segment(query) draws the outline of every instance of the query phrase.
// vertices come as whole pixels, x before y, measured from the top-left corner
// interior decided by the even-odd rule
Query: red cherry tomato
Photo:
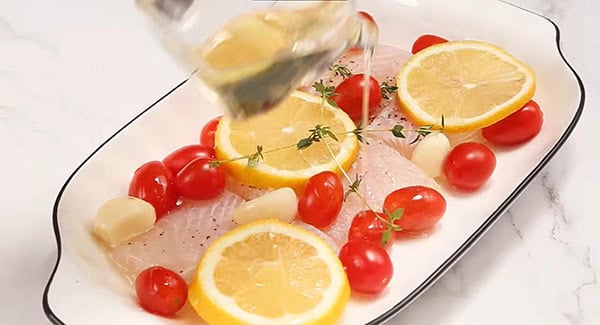
[[[223,193],[226,182],[226,174],[221,166],[211,166],[212,158],[197,158],[185,166],[177,175],[175,179],[176,187],[181,196],[192,199],[203,200],[214,198]]]
[[[374,18],[368,13],[364,11],[358,11],[358,15],[360,19],[367,23],[371,24],[371,26],[377,29],[378,29],[378,26]]]
[[[387,252],[381,245],[363,240],[351,240],[342,247],[339,253],[339,258],[346,272],[352,291],[365,294],[376,294],[382,292],[391,280],[393,273],[393,267],[392,262]]]
[[[352,120],[356,122],[360,121],[362,116],[362,100],[363,96],[364,74],[356,74],[344,80],[336,87],[334,91],[337,95],[332,97],[336,104],[349,115]],[[376,115],[378,106],[381,101],[382,97],[380,86],[376,79],[370,76],[369,83],[369,116]]]
[[[178,194],[175,187],[174,177],[171,171],[161,161],[151,161],[144,164],[137,169],[129,185],[128,195],[139,198],[151,204],[155,209],[157,219],[161,217],[176,206],[178,198]]]
[[[217,116],[219,117],[214,118],[206,123],[202,129],[200,136],[200,144],[203,145],[210,147],[214,147],[215,145],[215,133],[219,122],[222,116]]]
[[[178,149],[169,154],[168,156],[163,159],[163,163],[170,169],[174,176],[184,167],[193,160],[199,158],[214,158],[215,156],[214,148],[203,145],[189,145]]]
[[[378,244],[383,245],[382,236],[388,227],[383,220],[388,220],[387,216],[382,213],[376,213],[370,210],[364,210],[355,215],[350,226],[348,236],[348,240],[361,239]],[[384,244],[388,245],[392,241],[388,241]]]
[[[336,219],[341,209],[344,195],[343,186],[338,176],[334,173],[330,171],[325,171],[312,176],[309,180],[303,192],[300,196],[298,202],[298,214],[304,222],[312,225],[320,229],[324,229],[330,226]]]
[[[535,101],[531,100],[519,110],[498,122],[482,129],[482,134],[485,139],[494,144],[501,145],[514,145],[523,143],[528,141],[534,137],[540,132],[543,122],[543,113],[538,105]]]
[[[363,24],[362,29],[368,33],[364,36],[370,39],[366,41],[370,41],[377,39],[376,35],[378,34],[378,26],[375,20],[369,13],[362,11],[357,12],[359,18]],[[349,50],[349,54],[353,54],[363,52],[364,48],[362,47],[366,44],[362,44],[358,43]]]
[[[188,293],[188,288],[184,279],[174,272],[165,268],[158,266],[154,266],[144,270],[137,276],[135,284],[137,297],[140,304],[143,308],[152,313],[164,316],[172,316],[183,307],[186,302]]]
[[[483,144],[472,142],[466,142],[458,145],[451,150],[446,159],[443,165],[443,172],[450,184],[459,190],[470,191],[474,190],[482,186],[491,176],[496,166],[496,159],[494,153]]]
[[[439,192],[432,188],[424,186],[408,186],[394,191],[386,196],[383,206],[384,210],[392,214],[402,207],[403,212],[399,220],[395,220],[394,223],[407,232],[420,232],[432,228],[442,217],[446,209],[446,200]]]
[[[411,53],[414,54],[430,46],[437,44],[448,42],[449,41],[445,39],[435,35],[426,34],[418,37],[413,44]]]

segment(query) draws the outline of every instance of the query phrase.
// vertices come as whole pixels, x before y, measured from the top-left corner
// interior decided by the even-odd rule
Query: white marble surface
[[[186,77],[171,61],[146,28],[132,1],[0,1],[0,146],[2,154],[0,173],[4,186],[0,187],[0,312],[3,324],[43,324],[48,322],[41,308],[41,294],[56,259],[56,249],[51,221],[53,202],[64,181],[89,154],[118,128]],[[560,26],[564,54],[583,79],[587,92],[584,115],[571,138],[498,223],[435,285],[389,324],[600,324],[600,220],[595,203],[599,176],[600,151],[594,130],[600,118],[598,104],[600,41],[595,31],[600,29],[600,4],[590,0],[510,0],[510,2],[551,18]]]

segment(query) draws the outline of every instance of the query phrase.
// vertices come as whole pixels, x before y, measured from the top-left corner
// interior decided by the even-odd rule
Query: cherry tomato
[[[176,206],[178,198],[178,194],[175,187],[174,178],[172,173],[165,164],[159,161],[151,161],[144,164],[137,169],[129,185],[128,195],[141,199],[151,204],[154,208],[156,213],[157,219],[161,217]]]
[[[183,278],[171,270],[158,266],[154,266],[144,270],[137,276],[135,284],[137,297],[140,304],[143,308],[152,313],[164,316],[172,316],[183,307],[187,299],[188,291],[187,284]]]
[[[413,44],[411,53],[414,54],[430,46],[437,44],[448,42],[449,41],[445,39],[435,35],[426,34],[418,37]]]
[[[312,176],[309,180],[303,192],[300,196],[298,202],[298,214],[304,222],[312,225],[320,229],[324,229],[330,226],[336,219],[341,209],[344,195],[343,186],[338,176],[334,173],[330,171],[325,171]]]
[[[360,19],[369,24],[373,27],[377,29],[378,29],[378,26],[374,18],[368,13],[364,11],[358,11],[358,15]]]
[[[443,165],[443,172],[450,184],[459,190],[470,191],[474,190],[482,186],[491,176],[496,166],[496,159],[494,153],[484,145],[476,142],[467,142],[458,145],[451,150],[446,159]]]
[[[485,139],[494,144],[501,145],[514,145],[523,143],[528,141],[534,137],[540,132],[543,122],[543,113],[538,105],[535,101],[531,100],[519,110],[498,122],[482,129],[482,134]]]
[[[215,156],[214,148],[202,145],[189,145],[178,149],[169,154],[168,156],[163,159],[163,162],[171,172],[175,175],[184,167],[193,160],[199,158],[214,158]]]
[[[202,129],[200,136],[200,144],[203,145],[210,147],[214,147],[215,145],[215,133],[219,122],[222,116],[217,116],[219,117],[214,118],[206,123]]]
[[[399,219],[395,220],[394,223],[407,232],[420,232],[432,228],[442,217],[446,209],[446,200],[439,192],[432,188],[424,186],[408,186],[394,191],[386,196],[383,206],[385,211],[393,214],[402,207],[403,211]]]
[[[186,165],[176,176],[175,181],[176,187],[181,196],[192,199],[202,200],[214,198],[223,193],[226,182],[226,174],[221,166],[211,166],[212,158],[197,158]]]
[[[356,74],[344,80],[336,87],[334,91],[337,95],[332,97],[332,98],[338,106],[348,114],[353,121],[357,122],[361,120],[362,112],[362,101],[363,95],[364,75],[362,74]],[[382,97],[380,86],[376,79],[370,76],[369,83],[369,116],[376,115],[378,106],[381,101]]]
[[[355,240],[348,241],[342,248],[339,253],[339,258],[346,272],[352,291],[365,294],[376,294],[382,292],[391,280],[393,273],[393,267],[392,262],[387,252],[381,245],[364,240]]]
[[[385,214],[381,213],[376,213],[370,210],[364,210],[355,215],[350,226],[348,236],[348,240],[361,239],[382,245],[383,245],[382,236],[388,227],[383,220],[389,220]],[[388,245],[392,241],[388,241],[384,244]]]
[[[357,12],[359,18],[364,25],[362,26],[363,32],[366,32],[365,36],[368,43],[369,42],[377,39],[378,30],[378,26],[375,20],[369,13],[362,11]],[[350,55],[351,54],[359,53],[364,51],[363,47],[365,44],[361,42],[361,43],[355,45],[348,51]]]

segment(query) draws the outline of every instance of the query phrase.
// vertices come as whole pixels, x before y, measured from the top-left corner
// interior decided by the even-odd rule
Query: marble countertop
[[[0,1],[0,145],[2,149],[0,201],[0,242],[1,278],[0,313],[5,324],[42,324],[48,322],[42,309],[40,296],[56,260],[56,248],[51,219],[52,208],[58,191],[71,173],[87,156],[117,129],[186,77],[154,39],[131,1],[33,1]],[[560,27],[564,54],[583,79],[587,92],[584,114],[573,134],[559,152],[493,228],[437,283],[388,324],[600,324],[600,221],[594,207],[600,175],[595,169],[600,162],[600,149],[593,135],[594,123],[600,120],[599,101],[600,41],[595,31],[600,29],[600,3],[581,0],[509,0],[509,2],[549,17]]]

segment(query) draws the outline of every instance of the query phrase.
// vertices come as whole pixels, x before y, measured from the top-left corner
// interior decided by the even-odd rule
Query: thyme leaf
[[[345,79],[346,78],[352,76],[352,72],[348,66],[343,64],[334,64],[329,67],[329,70],[333,72],[337,77],[338,75]]]
[[[322,139],[326,138],[330,138],[338,142],[339,140],[337,136],[328,126],[324,126],[317,124],[314,128],[309,130],[309,136],[305,138],[301,139],[297,142],[296,147],[299,150],[305,149],[309,147],[316,142],[321,142]]]
[[[364,129],[359,126],[352,131],[352,132],[356,137],[359,142],[364,143],[364,138],[362,134],[363,130]]]
[[[332,132],[329,127],[322,127],[320,131],[321,135],[321,138],[329,137],[337,142],[339,142],[339,140],[335,134],[335,133]]]
[[[404,128],[402,125],[398,124],[399,125],[395,125],[391,130],[393,135],[398,138],[405,138],[405,136],[403,132]]]
[[[391,228],[386,228],[386,230],[382,233],[381,242],[383,246],[386,246],[389,241],[390,241],[392,233]]]
[[[344,196],[344,200],[345,202],[348,197],[348,196],[352,194],[353,193],[358,194],[360,185],[364,177],[358,174],[356,174],[355,180],[350,184],[348,189],[345,193]]]
[[[326,100],[328,104],[335,108],[339,108],[339,107],[335,101],[331,98],[327,98]],[[337,96],[338,95],[334,93],[333,96]]]
[[[401,228],[394,223],[401,219],[404,213],[404,208],[399,208],[391,212],[385,208],[384,212],[390,221],[386,223],[386,228],[382,234],[381,242],[384,246],[388,243],[391,238],[392,231],[401,231]]]
[[[248,161],[247,163],[249,167],[256,167],[260,162],[264,160],[263,149],[262,145],[257,145],[257,151],[254,153],[248,156]]]
[[[325,86],[322,79],[317,82],[314,82],[312,86],[320,95],[320,97],[330,105],[336,108],[339,108],[337,104],[332,98],[338,95],[337,93],[334,93],[335,87],[331,86]]]
[[[388,85],[387,82],[383,82],[380,86],[381,91],[383,99],[388,99],[392,98],[389,96],[391,95],[398,90],[398,87]]]
[[[307,138],[302,138],[304,139],[299,140],[297,144],[296,145],[297,150],[301,150],[305,149],[309,147],[313,144],[313,140],[312,142],[311,139]]]
[[[424,125],[426,126],[421,126],[414,131],[417,133],[417,137],[409,144],[413,144],[419,141],[424,137],[435,131],[431,130],[433,129],[433,125]]]
[[[404,213],[404,208],[399,208],[391,212],[389,210],[385,210],[384,212],[388,218],[389,218],[391,223],[395,223],[395,221],[397,221],[401,219]]]

